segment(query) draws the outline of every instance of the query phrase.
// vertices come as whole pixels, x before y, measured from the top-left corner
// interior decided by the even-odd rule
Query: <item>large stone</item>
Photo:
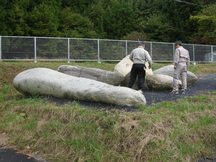
[[[119,62],[119,63],[115,65],[114,70],[114,72],[117,72],[121,74],[125,77],[130,73],[133,63],[130,59],[129,56],[129,55],[125,57]],[[152,69],[147,68],[149,67],[148,62],[146,62],[146,73],[147,75],[151,75],[153,74]]]
[[[155,74],[153,75],[146,75],[146,78],[144,86],[144,90],[154,90],[158,91],[163,90],[171,90],[173,87],[173,77],[167,75],[159,74]],[[134,89],[138,89],[137,84],[137,79],[132,88]],[[178,84],[181,85],[181,81],[179,79]],[[127,76],[128,81],[129,80],[129,76]]]
[[[167,75],[159,74],[156,74],[152,75],[148,75],[146,78],[146,83],[148,88],[155,90],[167,90],[172,89],[173,85],[173,77]],[[181,84],[181,81],[179,81],[179,84]]]
[[[133,64],[134,63],[130,60],[129,55],[127,56],[121,60],[118,64],[116,64],[114,68],[114,72],[117,72],[121,74],[125,77],[123,81],[121,83],[122,86],[127,86],[130,76],[130,72]],[[147,61],[145,65],[146,67],[146,76],[149,75],[153,75],[152,69],[147,68],[149,67],[149,65]],[[137,89],[137,84],[136,82],[132,88],[134,89]]]
[[[130,73],[132,65],[133,65],[133,62],[129,59],[129,55],[125,57],[120,61],[120,62],[116,64],[114,68],[114,72],[117,72],[123,75],[124,77],[128,75],[128,73]]]
[[[66,74],[74,76],[87,78],[103,82],[108,84],[115,85],[120,85],[121,83],[124,79],[123,75],[117,72],[113,72],[100,69],[96,68],[88,68],[79,66],[61,65],[62,66],[58,67],[58,71]]]
[[[161,68],[154,71],[154,74],[159,74],[168,75],[172,77],[173,77],[174,71],[174,66],[172,65],[169,65],[165,66]],[[189,85],[193,84],[194,82],[198,80],[198,77],[193,73],[189,71],[187,73],[187,81]]]
[[[46,68],[35,68],[27,70],[20,73],[14,78],[13,83],[14,87],[19,91],[24,94],[29,94],[33,95],[37,94],[42,95],[47,95],[62,98],[67,98],[71,99],[89,101],[102,102],[110,104],[123,105],[127,105],[129,106],[139,104],[146,104],[146,100],[144,96],[141,92],[125,87],[115,86],[93,80],[80,77],[71,76],[57,71]]]

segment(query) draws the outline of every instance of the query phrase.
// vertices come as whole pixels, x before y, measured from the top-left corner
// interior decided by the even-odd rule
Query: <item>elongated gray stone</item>
[[[62,65],[58,67],[58,71],[66,74],[74,76],[87,78],[103,82],[108,84],[115,85],[120,85],[123,80],[124,80],[124,76],[121,74],[117,72],[113,72],[100,69],[96,68],[90,68],[78,66]]]
[[[126,87],[115,86],[93,80],[85,78],[71,76],[66,74],[61,73],[57,71],[46,68],[35,68],[27,70],[20,73],[14,78],[13,83],[14,87],[19,91],[24,94],[29,94],[33,95],[37,94],[42,95],[48,95],[61,98],[66,98],[78,100],[91,101],[109,103],[107,104],[125,105],[130,106],[138,104],[146,104],[146,100],[143,94],[139,91],[134,90]]]
[[[153,75],[148,75],[146,78],[146,80],[148,88],[155,90],[169,90],[173,88],[173,77],[167,75],[159,74],[155,74]],[[181,84],[181,82],[179,79],[178,84]]]
[[[159,74],[168,75],[172,77],[173,77],[174,71],[174,66],[172,65],[168,65],[166,66],[165,66],[154,71],[154,74]],[[198,77],[193,73],[189,71],[187,73],[187,81],[189,85],[190,85],[197,81],[198,79]]]

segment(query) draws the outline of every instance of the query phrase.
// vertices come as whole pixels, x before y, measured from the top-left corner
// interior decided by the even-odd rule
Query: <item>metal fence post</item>
[[[128,52],[128,48],[127,39],[125,42],[125,53],[127,57]]]
[[[173,43],[173,57],[171,61],[175,60],[174,59],[175,51],[175,43]]]
[[[100,40],[99,39],[97,40],[98,46],[98,63],[101,63],[100,56]]]
[[[0,61],[2,61],[2,36],[0,36]]]
[[[214,56],[213,45],[211,45],[211,62],[215,61],[214,60]]]
[[[153,61],[152,52],[152,42],[150,42],[150,55]]]
[[[36,37],[34,37],[34,63],[37,63],[37,48]]]
[[[70,63],[70,38],[68,38],[68,63]]]
[[[195,45],[193,43],[193,60],[194,64],[196,64],[195,61]]]

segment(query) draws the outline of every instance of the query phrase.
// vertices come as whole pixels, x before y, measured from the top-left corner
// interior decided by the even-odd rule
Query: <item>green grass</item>
[[[65,62],[42,62],[35,64],[31,62],[0,62],[1,75],[0,76],[0,144],[1,144],[2,133],[7,136],[6,147],[13,147],[24,153],[37,154],[49,161],[56,162],[86,161],[91,162],[101,162],[120,161],[129,162],[134,161],[138,162],[145,161],[153,162],[158,161],[195,161],[202,156],[215,157],[216,135],[216,91],[193,97],[188,97],[180,99],[174,102],[163,102],[155,104],[151,106],[138,106],[136,112],[127,112],[123,110],[115,109],[110,110],[103,108],[86,107],[73,101],[60,105],[40,97],[26,97],[16,91],[13,87],[12,82],[14,77],[20,72],[26,69],[36,67],[46,67],[56,69]],[[216,64],[199,64],[190,68],[190,70],[198,75],[206,73],[216,73]],[[77,65],[89,67],[94,67],[112,71],[116,63],[74,63],[70,65]],[[154,64],[153,70],[165,65],[163,64]]]

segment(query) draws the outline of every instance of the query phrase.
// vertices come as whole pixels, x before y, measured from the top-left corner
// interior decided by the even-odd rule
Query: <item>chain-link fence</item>
[[[0,60],[32,60],[36,62],[42,60],[57,61],[55,60],[77,61],[118,61],[122,59],[129,54],[133,49],[137,47],[138,41],[124,40],[97,39],[75,38],[44,37],[38,37],[16,36],[0,36]],[[175,49],[175,43],[155,42],[150,42],[146,42],[146,50],[148,50],[154,62],[172,62]],[[184,47],[189,50],[190,54],[191,61],[198,62],[216,62],[216,45],[187,44],[183,44]]]

